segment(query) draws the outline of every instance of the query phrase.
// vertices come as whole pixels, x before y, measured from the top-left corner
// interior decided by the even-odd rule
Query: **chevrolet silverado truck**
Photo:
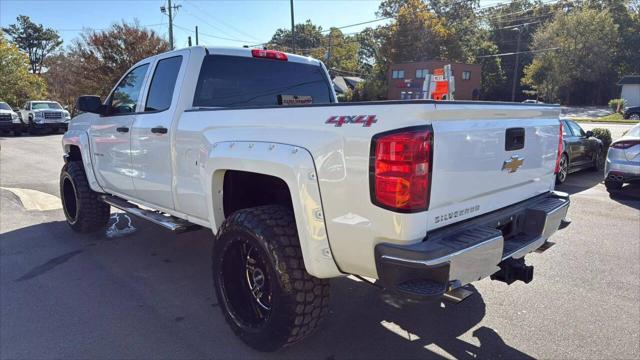
[[[35,134],[43,130],[48,129],[57,132],[60,130],[67,130],[70,119],[70,113],[61,106],[58,102],[52,101],[27,101],[20,110],[19,115],[21,120],[29,133],[30,134]]]
[[[222,311],[233,332],[251,347],[270,352],[299,341],[316,329],[328,310],[329,278],[349,275],[376,283],[400,296],[416,300],[439,300],[472,282],[488,277],[504,282],[531,281],[534,268],[525,264],[525,254],[550,247],[549,236],[567,225],[568,194],[553,191],[563,143],[558,107],[550,105],[427,100],[338,103],[327,70],[319,60],[271,50],[191,47],[147,58],[132,66],[103,102],[98,96],[81,96],[76,104],[83,113],[72,120],[63,141],[65,163],[60,176],[61,199],[68,224],[77,232],[100,231],[107,224],[112,206],[178,232],[208,227],[213,232],[212,283]]]

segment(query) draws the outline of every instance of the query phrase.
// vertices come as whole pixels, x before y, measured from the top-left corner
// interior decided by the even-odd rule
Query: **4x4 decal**
[[[324,123],[329,124],[334,124],[335,127],[340,127],[344,124],[362,124],[363,127],[370,127],[372,124],[377,122],[376,115],[355,115],[351,116],[332,116]]]

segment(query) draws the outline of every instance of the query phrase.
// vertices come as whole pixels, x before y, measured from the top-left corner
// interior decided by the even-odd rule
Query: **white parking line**
[[[16,188],[0,187],[0,188],[11,192],[15,195],[18,196],[24,208],[29,211],[37,210],[38,211],[44,211],[62,209],[61,199],[56,196],[45,193],[40,191],[29,189]]]

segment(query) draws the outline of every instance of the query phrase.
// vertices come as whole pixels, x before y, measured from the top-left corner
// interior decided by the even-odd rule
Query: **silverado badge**
[[[517,156],[519,155],[514,155],[509,159],[504,161],[502,166],[502,170],[506,170],[510,173],[514,173],[515,172],[523,165],[524,159],[524,158]]]

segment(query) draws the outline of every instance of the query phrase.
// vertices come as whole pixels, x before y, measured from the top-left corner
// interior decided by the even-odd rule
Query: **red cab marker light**
[[[253,49],[252,50],[252,56],[256,58],[264,58],[271,59],[275,60],[288,61],[288,58],[286,54],[282,52],[273,50]]]

